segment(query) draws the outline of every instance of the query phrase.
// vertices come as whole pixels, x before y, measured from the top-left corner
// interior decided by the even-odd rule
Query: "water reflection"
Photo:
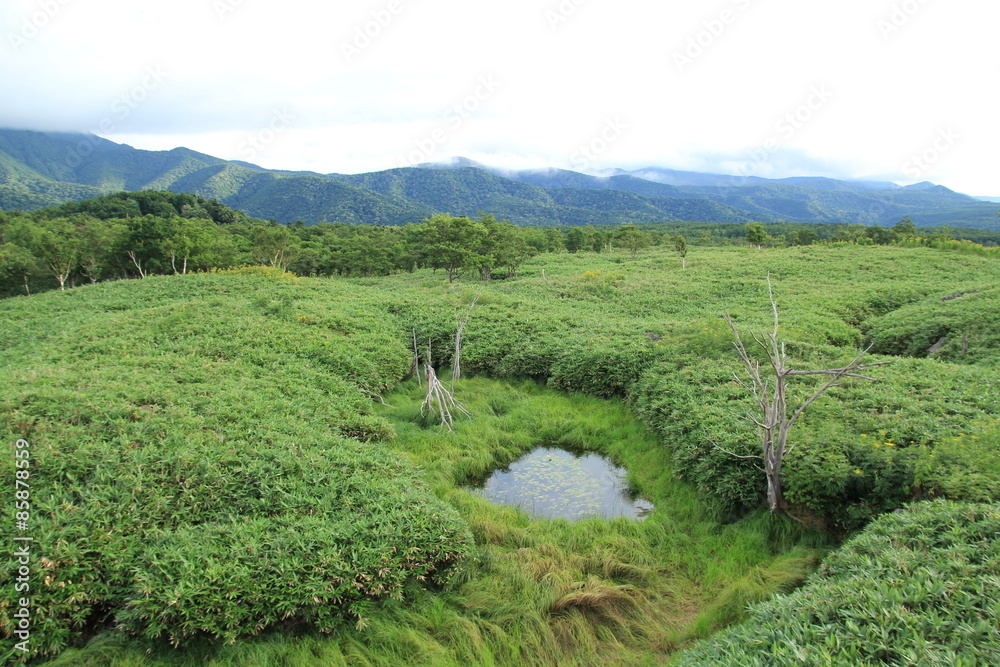
[[[654,507],[649,501],[632,497],[628,492],[627,470],[616,466],[611,460],[598,454],[577,455],[560,448],[537,448],[506,468],[495,471],[476,492],[495,502],[517,506],[537,518],[562,518],[573,520],[591,517],[611,518],[626,517],[642,520]]]

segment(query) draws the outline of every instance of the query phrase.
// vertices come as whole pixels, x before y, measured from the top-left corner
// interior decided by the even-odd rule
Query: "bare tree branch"
[[[394,407],[386,403],[381,395],[375,392],[362,388],[359,389],[363,392],[374,398],[378,399],[383,406],[395,409]]]
[[[763,377],[760,363],[750,357],[739,331],[728,314],[723,316],[734,337],[734,345],[749,380],[745,380],[734,373],[735,381],[750,394],[759,411],[759,415],[738,416],[756,425],[762,456],[756,457],[764,462],[768,488],[768,502],[772,512],[784,511],[784,499],[781,484],[781,471],[784,455],[794,449],[794,444],[788,445],[788,432],[797,420],[824,392],[850,378],[872,381],[877,379],[859,372],[865,369],[885,365],[892,362],[859,363],[871,347],[859,352],[849,364],[838,368],[810,370],[794,370],[787,367],[787,355],[784,342],[779,340],[779,311],[769,273],[767,280],[774,321],[773,332],[764,337],[751,332],[752,339],[764,352],[771,367],[768,378]],[[829,375],[828,380],[814,392],[790,415],[787,396],[787,383],[791,377]],[[741,459],[752,458],[737,455],[722,448],[713,442],[718,449]]]
[[[421,415],[425,415],[425,410],[430,413],[435,413],[439,416],[442,426],[447,427],[449,431],[453,430],[454,418],[452,413],[453,409],[469,418],[473,417],[472,413],[456,400],[451,392],[440,382],[432,366],[425,364],[425,371],[427,378],[427,389],[424,401],[421,406]]]
[[[452,383],[460,379],[461,373],[460,359],[461,355],[461,345],[463,332],[466,325],[478,300],[486,287],[482,285],[475,297],[469,305],[465,313],[460,319],[456,333],[455,344],[455,351],[452,372]]]

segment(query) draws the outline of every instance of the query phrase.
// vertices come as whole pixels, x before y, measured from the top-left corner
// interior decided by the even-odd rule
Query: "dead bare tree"
[[[763,369],[761,363],[750,356],[736,327],[728,315],[723,316],[735,338],[734,344],[748,378],[745,380],[734,373],[735,380],[751,394],[757,407],[753,414],[744,415],[745,419],[756,425],[761,448],[761,456],[743,457],[761,460],[767,481],[767,501],[771,512],[785,511],[781,474],[783,457],[794,449],[794,444],[788,445],[788,436],[790,429],[807,408],[827,390],[842,383],[845,378],[855,378],[872,381],[877,379],[858,372],[867,368],[886,365],[892,362],[859,363],[870,348],[858,353],[850,363],[840,368],[813,370],[794,370],[789,367],[784,343],[778,341],[779,321],[778,308],[768,274],[768,284],[775,328],[764,338],[752,333],[753,341],[764,351],[771,369]],[[790,378],[824,374],[830,378],[789,415],[787,388]]]
[[[127,256],[131,259],[133,263],[138,270],[141,278],[145,278],[147,274],[143,269],[140,262],[137,257],[135,251],[127,250],[126,252]]]
[[[412,331],[413,337],[413,353],[414,351],[413,362],[411,372],[416,375],[418,382],[418,387],[422,388],[419,366],[419,355],[417,345],[416,331],[414,327]]]
[[[482,294],[484,288],[480,288],[478,292],[459,321],[455,339],[455,349],[452,373],[452,381],[453,383],[459,380],[461,375],[461,361],[460,363],[462,335],[474,308],[478,300]]]
[[[468,411],[438,379],[432,366],[428,362],[425,366],[427,385],[425,400],[421,406],[421,415],[429,413],[438,415],[443,426],[447,427],[449,431],[453,430],[454,418],[453,411],[460,413],[471,419],[472,413]]]

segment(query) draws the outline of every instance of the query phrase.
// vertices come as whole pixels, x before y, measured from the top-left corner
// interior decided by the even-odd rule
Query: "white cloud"
[[[627,128],[600,156],[594,168],[653,165],[684,169],[720,169],[754,162],[758,175],[876,176],[906,182],[906,162],[927,150],[941,127],[955,127],[961,138],[928,167],[921,176],[973,194],[1000,194],[994,162],[1000,148],[992,86],[1000,67],[993,31],[1000,18],[1000,6],[977,1],[845,0],[835,5],[778,0],[720,0],[710,3],[655,3],[650,0],[518,0],[483,4],[444,0],[378,0],[322,6],[303,0],[87,0],[8,0],[0,9],[0,85],[5,92],[0,125],[88,131],[113,116],[114,127],[103,135],[144,148],[188,147],[222,157],[240,159],[240,143],[282,109],[295,117],[288,129],[256,157],[265,167],[351,172],[394,167],[446,127],[446,139],[434,142],[434,158],[461,155],[503,166],[571,166],[579,147],[595,140],[610,117],[626,119]],[[122,118],[114,104],[141,84],[150,66],[169,74]],[[492,77],[502,84],[455,126],[448,112],[475,92],[481,77]],[[808,103],[815,86],[826,86],[834,94],[789,131],[786,117]],[[679,69],[677,53],[693,61]]]

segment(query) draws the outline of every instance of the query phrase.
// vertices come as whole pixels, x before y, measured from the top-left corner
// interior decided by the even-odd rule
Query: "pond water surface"
[[[615,465],[610,459],[595,453],[579,455],[563,449],[542,447],[535,449],[507,467],[496,471],[479,487],[473,490],[494,502],[517,506],[537,518],[562,518],[573,520],[591,517],[609,518],[626,517],[641,520],[654,508],[651,502],[630,495],[627,471]]]

